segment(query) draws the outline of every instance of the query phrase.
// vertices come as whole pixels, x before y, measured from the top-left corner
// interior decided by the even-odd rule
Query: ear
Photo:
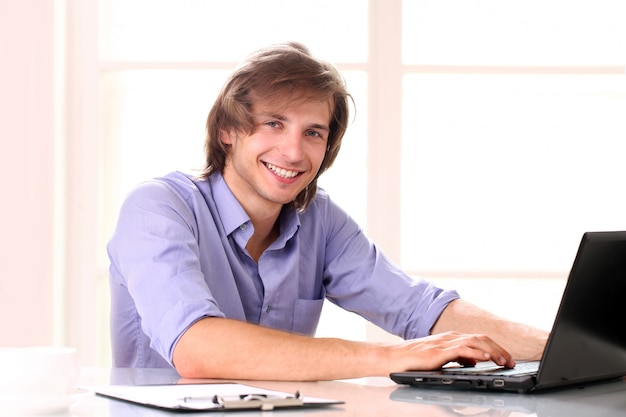
[[[233,133],[230,133],[225,130],[220,130],[220,139],[222,143],[228,145],[232,145],[234,137],[233,138]]]

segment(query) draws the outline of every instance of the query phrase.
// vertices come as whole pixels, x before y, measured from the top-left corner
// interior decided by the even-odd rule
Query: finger
[[[465,359],[482,361],[491,360],[501,366],[511,368],[515,366],[515,362],[510,354],[502,347],[490,338],[484,335],[463,335],[452,343],[458,343],[469,348],[477,350],[478,352],[471,352],[470,356],[465,357]],[[478,355],[477,357],[479,351],[482,358]],[[465,351],[466,355],[469,351]]]
[[[514,365],[512,357],[505,349],[492,339],[485,335],[468,335],[471,339],[471,346],[482,350],[489,355],[489,359],[502,366],[510,365]]]
[[[489,339],[489,344],[492,350],[487,350],[487,352],[490,356],[492,361],[501,366],[509,368],[513,368],[515,366],[515,362],[513,358],[509,352],[501,346],[491,339]]]
[[[474,359],[462,358],[458,358],[454,361],[458,363],[463,367],[472,367],[476,366],[477,362],[478,361]]]

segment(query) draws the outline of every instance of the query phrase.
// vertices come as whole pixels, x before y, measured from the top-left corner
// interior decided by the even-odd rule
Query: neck
[[[263,252],[277,239],[280,233],[280,229],[278,220],[276,216],[273,222],[258,222],[252,219],[252,223],[254,227],[254,233],[249,240],[246,246],[246,248],[251,257],[258,263],[258,261]]]

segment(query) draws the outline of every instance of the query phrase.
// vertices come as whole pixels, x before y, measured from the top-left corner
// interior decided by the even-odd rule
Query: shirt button
[[[240,226],[240,230],[244,231],[245,230],[247,229],[247,223],[245,223]]]
[[[271,309],[272,311],[272,306],[267,306],[266,309],[266,313],[270,313]]]

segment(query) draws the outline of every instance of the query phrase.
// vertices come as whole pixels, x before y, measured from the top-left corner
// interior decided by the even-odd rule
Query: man
[[[289,380],[323,380],[388,374],[393,371],[437,368],[453,360],[468,365],[490,359],[503,366],[514,367],[515,359],[536,359],[541,356],[548,334],[530,327],[502,320],[460,299],[455,291],[445,291],[424,280],[413,280],[388,260],[342,209],[317,187],[317,179],[336,159],[348,121],[350,97],[338,72],[332,66],[313,58],[304,46],[292,43],[257,51],[233,72],[216,100],[207,120],[206,169],[200,178],[178,173],[143,183],[130,194],[121,210],[118,225],[108,247],[112,298],[111,322],[114,366],[151,367],[174,366],[182,377]],[[406,339],[400,344],[386,345],[313,337],[325,298]]]

